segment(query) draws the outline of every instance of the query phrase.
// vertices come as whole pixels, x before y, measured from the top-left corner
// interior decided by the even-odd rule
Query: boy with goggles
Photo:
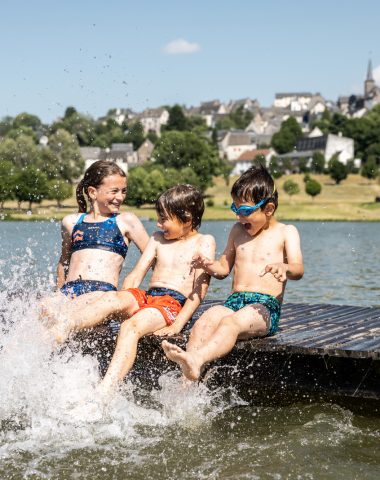
[[[204,364],[224,356],[231,351],[237,340],[268,336],[276,333],[278,326],[286,283],[287,279],[296,280],[302,278],[304,271],[299,234],[294,226],[280,223],[273,217],[278,204],[278,195],[272,178],[267,170],[262,166],[251,166],[234,184],[231,191],[233,201],[231,208],[236,215],[237,221],[232,228],[224,251],[219,260],[209,259],[200,254],[193,257],[193,268],[201,268],[208,274],[218,279],[224,279],[234,270],[232,293],[223,305],[211,307],[199,318],[192,329],[186,351],[174,344],[164,341],[162,345],[167,357],[181,366],[184,376],[191,380],[198,380]]]

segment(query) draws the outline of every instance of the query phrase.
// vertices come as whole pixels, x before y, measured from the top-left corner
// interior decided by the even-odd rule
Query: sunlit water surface
[[[137,391],[130,383],[105,406],[97,399],[96,386],[99,379],[97,364],[93,358],[69,350],[53,355],[50,341],[37,319],[36,296],[52,289],[59,250],[59,225],[53,222],[0,222],[0,315],[2,320],[0,338],[0,478],[9,479],[127,479],[187,478],[280,479],[376,479],[380,478],[380,419],[373,417],[361,417],[335,405],[310,404],[273,407],[260,407],[245,404],[228,386],[212,392],[203,384],[185,390],[176,372],[160,377],[160,387],[150,392]],[[302,282],[289,282],[285,301],[380,306],[378,272],[380,253],[380,223],[300,223],[296,224],[301,233],[306,273]],[[205,222],[201,231],[215,235],[219,252],[223,249],[231,222]],[[225,298],[229,293],[230,279],[211,283],[208,298]],[[138,257],[136,249],[130,248],[123,274],[134,265]],[[154,222],[145,224],[150,233],[155,227]]]

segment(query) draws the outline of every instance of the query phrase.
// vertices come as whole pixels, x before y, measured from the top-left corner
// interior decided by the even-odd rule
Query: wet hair
[[[169,216],[171,218],[176,217],[181,223],[185,223],[191,219],[192,225],[192,229],[196,229],[200,227],[203,213],[205,208],[202,193],[195,187],[189,184],[180,184],[172,187],[160,195],[156,202],[156,211],[159,217],[164,218]]]
[[[233,185],[231,191],[231,195],[232,197],[244,202],[252,202],[256,204],[262,200],[265,199],[274,204],[276,210],[278,205],[278,193],[275,186],[274,181],[267,169],[261,165],[255,165],[251,167],[240,176]],[[268,202],[267,202],[260,208],[263,209]]]
[[[89,200],[88,188],[91,187],[98,188],[106,177],[113,175],[119,175],[126,178],[125,172],[114,162],[104,160],[100,160],[93,163],[85,172],[83,179],[79,183],[76,190],[76,198],[78,205],[78,212],[83,213],[87,212],[87,204],[85,194]]]

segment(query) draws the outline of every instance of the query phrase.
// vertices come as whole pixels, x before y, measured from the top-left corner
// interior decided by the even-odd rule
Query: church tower
[[[375,87],[375,82],[373,78],[372,65],[371,58],[368,63],[367,76],[367,77],[364,83],[364,95],[365,99],[368,98]]]

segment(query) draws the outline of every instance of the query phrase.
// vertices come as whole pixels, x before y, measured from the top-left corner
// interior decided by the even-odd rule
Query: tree
[[[5,201],[10,200],[14,198],[15,184],[15,178],[16,170],[13,164],[9,161],[3,160],[5,161],[0,161],[0,209],[3,210]]]
[[[39,158],[39,149],[30,136],[20,135],[15,139],[7,138],[0,143],[0,160],[10,161],[16,168],[22,168],[31,165],[37,165]]]
[[[81,176],[84,169],[85,163],[81,155],[78,143],[76,137],[65,130],[59,129],[54,134],[49,137],[49,147],[56,161],[55,175],[50,175],[51,179],[53,177],[61,178],[70,182],[72,182]]]
[[[15,180],[16,187],[15,188],[15,196],[18,201],[20,206],[22,201],[29,201],[29,211],[32,207],[32,203],[40,203],[43,199],[48,197],[48,181],[46,175],[34,166],[29,166],[24,168],[16,175]]]
[[[68,107],[66,110],[65,115],[63,119],[53,123],[50,128],[51,133],[55,133],[62,129],[65,130],[76,137],[77,141],[80,146],[87,146],[92,145],[96,135],[96,125],[94,121],[91,117],[80,114],[72,107]]]
[[[284,191],[289,195],[289,198],[294,195],[299,193],[300,192],[300,188],[298,184],[292,180],[291,179],[284,181],[283,187]]]
[[[250,123],[251,122],[253,118],[253,114],[249,110],[245,110],[243,105],[240,105],[239,107],[234,110],[230,113],[230,117],[233,122],[235,126],[235,128],[244,130]]]
[[[73,193],[73,186],[67,181],[60,179],[49,180],[47,198],[57,201],[57,208],[61,208],[62,204],[61,203],[62,201],[71,197]]]
[[[301,157],[300,159],[299,157],[299,171],[302,173],[306,173],[310,171],[309,167],[308,166],[308,161],[305,157]]]
[[[152,155],[158,165],[162,165],[166,168],[173,168],[179,171],[187,167],[191,168],[197,176],[197,181],[196,185],[203,191],[212,184],[212,177],[221,173],[221,169],[222,163],[214,146],[206,139],[197,135],[192,132],[186,132],[171,131],[164,132],[161,138],[156,145]]]
[[[306,181],[305,186],[305,192],[312,197],[313,201],[314,199],[314,197],[320,194],[322,189],[322,188],[321,184],[314,179],[310,178],[310,179]]]
[[[297,121],[294,117],[290,117],[282,123],[280,131],[275,133],[272,138],[271,145],[278,153],[282,154],[287,153],[293,150],[297,142],[302,136],[302,130]]]
[[[180,105],[177,104],[169,109],[169,117],[168,122],[164,130],[169,131],[173,130],[182,131],[188,130],[189,125],[187,120]]]
[[[268,169],[273,178],[278,179],[276,178],[280,178],[283,174],[282,170],[279,164],[278,157],[274,156],[272,156],[269,162],[269,164]]]
[[[12,127],[13,122],[13,118],[10,116],[4,116],[0,121],[0,136],[5,136],[7,133]]]
[[[136,150],[141,146],[145,139],[144,134],[144,130],[143,125],[139,122],[135,122],[130,126],[128,131],[126,133],[126,142],[131,143],[133,143],[134,150]]]
[[[321,174],[324,172],[325,164],[325,159],[324,155],[320,152],[317,151],[313,153],[313,154],[311,166],[311,170],[312,172]]]
[[[370,156],[367,160],[363,165],[361,171],[361,175],[366,178],[369,179],[375,179],[379,174],[379,167],[374,156]]]
[[[348,172],[347,173],[347,168],[343,163],[338,160],[338,157],[336,153],[330,160],[329,163],[329,173],[331,178],[338,184],[343,180],[347,178]]]
[[[17,129],[19,129],[23,127],[27,127],[31,128],[34,132],[39,132],[42,128],[42,123],[40,119],[35,115],[29,114],[25,112],[19,114],[13,119],[12,128]]]

